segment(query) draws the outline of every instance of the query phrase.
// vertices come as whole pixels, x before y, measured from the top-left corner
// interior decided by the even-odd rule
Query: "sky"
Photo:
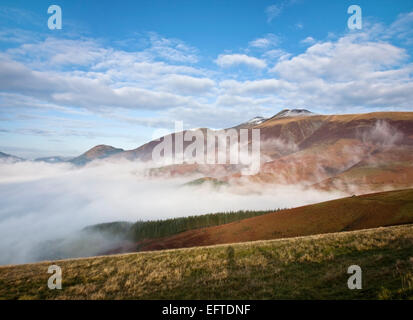
[[[413,2],[388,0],[341,1],[301,0],[252,1],[245,0],[117,1],[94,0],[42,1],[2,0],[0,4],[0,151],[30,159],[46,156],[76,156],[101,143],[132,150],[152,139],[174,130],[174,121],[182,121],[185,128],[228,128],[258,116],[269,117],[286,108],[305,108],[317,113],[328,114],[382,111],[413,111],[412,51],[413,47]],[[346,10],[355,3],[362,9],[362,29],[349,30],[347,22],[351,15]],[[48,6],[59,5],[62,11],[62,29],[48,29]]]

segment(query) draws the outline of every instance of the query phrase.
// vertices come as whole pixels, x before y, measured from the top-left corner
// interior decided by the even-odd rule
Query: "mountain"
[[[8,154],[1,152],[0,153],[0,161],[9,162],[15,162],[24,161],[24,159],[13,155]]]
[[[162,137],[158,140],[154,140],[147,143],[135,149],[125,151],[125,152],[114,155],[113,158],[126,158],[130,160],[150,161],[152,158],[152,152],[154,147],[160,143],[166,138],[172,138],[173,146],[174,150],[175,138],[176,132]],[[250,129],[255,128],[269,120],[269,119],[263,117],[259,116],[253,118],[246,122],[240,124],[233,127],[226,128],[226,130],[231,129]],[[285,109],[270,119],[273,119],[278,115],[282,114],[282,117],[287,117],[285,112],[289,111],[289,117],[297,116],[314,115],[314,113],[304,109],[292,109],[294,110]],[[201,128],[194,130],[184,130],[183,133],[184,134],[188,131],[202,131],[206,137],[207,128]],[[184,148],[193,142],[189,141],[191,142],[184,141]]]
[[[116,148],[111,146],[105,145],[98,145],[89,150],[81,155],[69,161],[70,162],[77,165],[84,165],[94,160],[107,158],[114,155],[119,153],[124,152],[124,150],[120,148]]]
[[[197,179],[207,179],[221,185],[246,182],[278,184],[298,184],[325,190],[338,190],[353,194],[413,187],[413,112],[378,112],[362,114],[324,115],[317,114],[305,109],[284,109],[270,118],[256,117],[246,122],[228,129],[259,129],[261,142],[261,168],[258,174],[246,177],[241,175],[242,166],[228,163],[215,165],[205,164],[173,164],[148,171],[150,175],[168,177],[198,175]],[[175,149],[175,138],[178,133],[173,133],[156,140],[151,141],[133,150],[125,150],[103,145],[98,146],[69,161],[78,165],[83,165],[96,159],[123,159],[145,161],[151,161],[154,148],[165,139],[172,139],[172,149]],[[181,133],[201,131],[206,138],[207,128],[186,130]],[[184,149],[193,142],[184,141]]]
[[[239,166],[228,164],[213,165],[201,164],[174,164],[151,171],[155,175],[173,176],[197,174],[209,179],[218,179],[218,183],[243,183],[247,181],[259,183],[300,184],[327,190],[340,190],[350,193],[354,192],[361,193],[413,187],[413,112],[378,112],[362,114],[328,115],[320,115],[304,109],[285,109],[269,119],[257,118],[232,128],[238,130],[243,128],[260,129],[261,145],[261,171],[254,176],[242,177]],[[151,161],[152,149],[166,137],[160,139],[149,142],[136,149],[116,154],[112,157]],[[174,143],[175,132],[171,136]],[[185,142],[184,147],[191,143]],[[205,129],[199,129],[205,133]]]

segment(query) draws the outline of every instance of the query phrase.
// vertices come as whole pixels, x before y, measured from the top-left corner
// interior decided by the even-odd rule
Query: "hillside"
[[[213,227],[191,230],[168,237],[142,241],[137,244],[139,250],[154,250],[200,246],[260,240],[265,240],[355,230],[413,223],[413,189],[377,193],[351,197],[275,212],[254,217],[235,222]]]
[[[410,173],[413,167],[413,112],[377,112],[376,113],[345,115],[316,115],[304,117],[276,118],[270,119],[257,126],[261,130],[262,148],[262,155],[267,156],[266,161],[262,166],[260,173],[250,179],[251,181],[269,183],[304,183],[310,185],[314,184],[324,189],[336,189],[348,192],[370,192],[409,187],[413,186],[413,179]],[[385,166],[391,166],[395,169],[403,168],[401,174],[391,175]],[[352,171],[355,166],[359,166],[358,173],[359,179],[352,179],[353,175]]]
[[[400,226],[295,238],[208,247],[128,254],[79,259],[46,262],[33,264],[0,267],[0,299],[413,299],[413,225]],[[53,264],[58,264],[62,269],[62,290],[49,290],[46,283],[49,276],[46,269]],[[348,275],[347,270],[350,265],[359,265],[362,269],[362,290],[349,290],[347,286]]]

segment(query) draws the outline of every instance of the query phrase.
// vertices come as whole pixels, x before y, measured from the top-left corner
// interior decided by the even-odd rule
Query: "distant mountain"
[[[70,160],[69,162],[70,162],[77,165],[84,165],[94,160],[107,158],[114,155],[119,153],[124,152],[124,150],[120,148],[116,148],[111,146],[105,145],[100,145],[96,146],[79,156]]]
[[[67,157],[55,156],[51,156],[49,157],[45,157],[37,158],[33,161],[39,162],[54,163],[59,163],[71,161],[72,157]]]
[[[15,162],[24,161],[25,159],[12,155],[1,152],[0,153],[0,161],[13,162]]]

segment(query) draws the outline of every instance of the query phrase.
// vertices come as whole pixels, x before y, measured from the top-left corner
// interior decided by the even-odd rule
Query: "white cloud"
[[[384,32],[384,38],[388,40],[396,39],[407,45],[413,45],[413,12],[408,13],[404,13],[399,15],[395,22],[392,23],[388,28],[384,27],[383,34]]]
[[[329,42],[319,43],[312,46],[304,53],[289,60],[278,63],[272,70],[284,78],[304,81],[313,78],[318,78],[329,79],[337,81],[358,79],[371,72],[383,71],[386,68],[394,67],[405,61],[407,57],[405,50],[387,43],[377,42],[358,42],[350,37],[344,37],[335,42]]]
[[[264,94],[267,95],[271,95],[278,94],[281,90],[290,89],[294,88],[290,83],[284,80],[276,79],[261,79],[263,80],[246,81],[242,82],[234,81],[224,81],[220,83],[221,87],[226,88],[227,91],[233,94],[250,95],[260,95]]]
[[[0,60],[0,87],[4,90],[11,92],[28,95],[39,99],[40,98],[50,103],[60,104],[66,106],[75,106],[93,110],[106,107],[116,107],[138,109],[161,109],[191,103],[189,99],[172,93],[157,91],[131,86],[123,86],[118,88],[109,86],[104,80],[96,79],[91,79],[83,77],[50,72],[45,72],[33,71],[19,63],[8,60]]]
[[[276,35],[272,34],[267,34],[267,35],[261,38],[258,38],[254,40],[249,43],[249,46],[262,49],[265,49],[269,47],[276,46],[279,44],[279,39]]]
[[[314,44],[316,42],[314,38],[310,36],[306,37],[305,39],[301,40],[301,43],[306,44]]]
[[[221,67],[227,68],[228,67],[240,65],[244,65],[260,69],[266,68],[266,62],[263,60],[243,54],[221,54],[223,55],[219,55],[215,62]]]
[[[88,39],[81,40],[61,39],[50,37],[42,41],[32,42],[23,44],[19,47],[7,50],[7,54],[12,57],[21,61],[29,62],[31,66],[38,69],[51,68],[61,68],[69,65],[76,66],[90,66],[98,61],[102,61],[110,54],[110,50],[104,49],[95,41]]]
[[[223,187],[218,190],[206,186],[194,187],[183,187],[181,185],[199,176],[173,179],[160,179],[148,178],[145,174],[145,166],[136,162],[120,161],[122,162],[95,162],[84,168],[74,168],[67,165],[24,162],[15,164],[0,163],[0,195],[2,202],[0,209],[0,264],[31,262],[50,253],[44,249],[44,241],[53,241],[63,238],[70,238],[77,231],[91,224],[124,220],[133,222],[139,220],[153,220],[235,210],[267,210],[271,208],[282,208],[309,204],[339,197],[341,194],[315,191],[299,186],[273,186],[263,190],[254,185],[243,187]],[[102,252],[92,250],[85,255],[95,255]],[[72,251],[73,256],[82,255],[82,251]]]
[[[265,10],[265,12],[267,16],[267,22],[270,23],[275,17],[279,16],[283,8],[283,5],[274,5],[276,4],[268,6]]]
[[[32,11],[20,8],[8,7],[2,5],[0,8],[0,17],[2,21],[11,21],[19,25],[25,25],[29,24],[31,25],[40,26],[41,25],[42,17],[32,12]]]
[[[196,63],[198,60],[197,49],[188,45],[182,41],[178,39],[165,38],[160,36],[156,33],[150,33],[150,39],[151,47],[147,50],[154,53],[158,56],[165,59],[176,62],[191,63]]]
[[[15,28],[13,29],[4,29],[0,31],[0,42],[13,43],[19,43],[19,44],[31,42],[35,40],[38,40],[39,36],[37,33],[30,31],[22,29]]]
[[[239,104],[243,101],[240,97],[252,99],[249,104],[278,108],[282,105],[290,107],[301,107],[330,112],[348,112],[352,110],[362,111],[387,109],[392,110],[413,110],[413,80],[411,76],[413,71],[413,64],[408,62],[410,58],[406,50],[387,42],[380,40],[383,36],[383,29],[374,26],[362,33],[350,33],[336,40],[315,43],[303,53],[292,57],[278,49],[270,50],[265,55],[268,59],[270,53],[274,59],[279,57],[278,61],[270,71],[276,77],[272,79],[259,79],[243,81],[226,80],[219,83],[221,90],[221,95],[217,100],[223,104],[228,104],[232,101]]]
[[[304,27],[302,23],[296,23],[295,26],[296,29],[303,29],[303,27]]]
[[[222,94],[217,99],[217,105],[227,106],[231,106],[244,107],[249,108],[252,112],[252,116],[248,118],[252,118],[264,112],[268,114],[268,109],[262,107],[266,105],[272,104],[272,97],[260,98],[254,97],[244,96],[233,94]],[[242,118],[244,119],[240,119],[239,123],[244,122],[247,117]],[[243,109],[243,114],[247,110]]]
[[[281,1],[277,4],[274,4],[266,7],[265,11],[267,18],[267,22],[269,23],[282,13],[282,12],[285,8],[294,4],[298,1],[296,0],[283,0],[285,1]]]
[[[275,59],[280,61],[285,60],[291,57],[291,54],[281,49],[271,49],[273,50],[269,50],[264,53],[263,52],[263,57],[267,58],[265,59],[269,59],[273,60]]]
[[[318,43],[308,48],[306,52],[288,60],[277,63],[271,71],[289,83],[290,89],[281,92],[281,97],[295,106],[308,106],[309,102],[326,110],[349,110],[353,108],[397,108],[412,109],[411,99],[413,98],[413,82],[410,75],[413,69],[411,64],[406,63],[408,57],[405,50],[385,42],[374,42],[349,35],[341,38],[335,42],[326,42]]]
[[[214,81],[204,77],[191,77],[187,75],[203,75],[204,71],[182,63],[196,62],[195,49],[178,40],[163,38],[152,32],[149,36],[150,46],[142,51],[128,52],[107,47],[92,39],[84,39],[76,40],[52,38],[25,44],[0,54],[0,88],[2,92],[16,93],[23,95],[35,105],[35,100],[42,99],[45,106],[50,105],[59,105],[63,107],[78,107],[94,110],[115,107],[150,110],[168,108],[189,104],[196,106],[197,102],[180,95],[201,95],[208,92],[214,85]],[[182,62],[178,65],[170,64],[164,61],[153,61],[158,58]]]
[[[122,68],[123,72],[127,71],[126,67],[130,68],[140,64],[152,67],[154,72],[163,67],[176,70],[173,72],[194,73],[199,73],[200,71],[193,67],[185,65],[185,63],[194,63],[198,59],[196,55],[197,50],[177,40],[170,40],[151,33],[149,39],[144,39],[148,43],[147,47],[139,51],[125,51],[105,46],[97,40],[85,38],[75,40],[62,38],[47,37],[42,41],[33,41],[21,45],[21,46],[7,50],[6,54],[10,57],[24,63],[33,68],[40,70],[50,69],[55,70],[66,70],[70,67],[75,70],[80,66],[88,67],[92,70],[105,71],[109,69],[117,69]],[[182,63],[180,64],[168,64],[169,61]],[[169,69],[164,71],[171,72]]]
[[[165,77],[160,81],[164,84],[164,89],[173,92],[177,92],[181,94],[188,95],[197,95],[205,93],[211,90],[215,87],[215,82],[208,78],[197,78],[185,75],[170,74]]]

